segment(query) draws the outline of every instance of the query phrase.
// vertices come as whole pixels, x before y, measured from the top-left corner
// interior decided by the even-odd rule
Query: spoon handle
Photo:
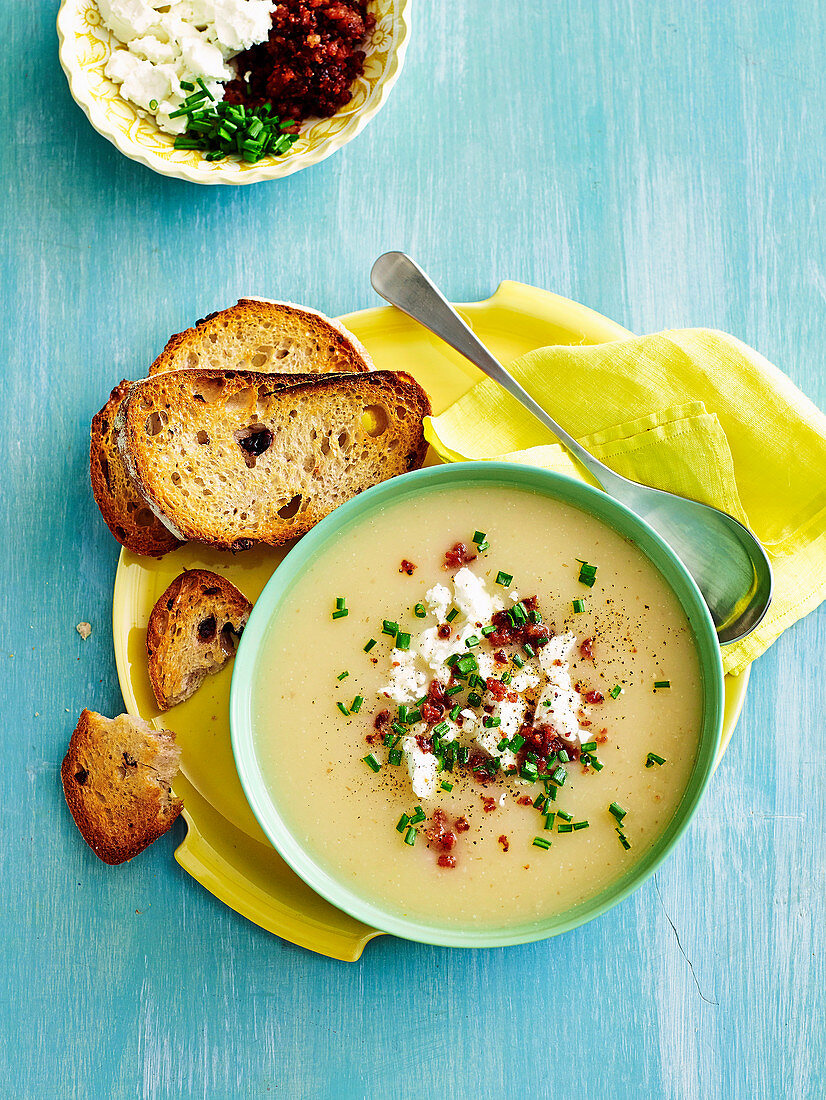
[[[607,492],[617,483],[626,481],[591,455],[550,416],[523,388],[479,340],[418,265],[403,252],[388,252],[376,259],[371,272],[371,283],[376,292],[438,336],[499,384],[528,410],[545,427],[555,435]]]

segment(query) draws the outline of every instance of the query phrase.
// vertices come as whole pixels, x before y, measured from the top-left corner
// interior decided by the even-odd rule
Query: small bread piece
[[[179,767],[181,751],[171,731],[154,729],[141,719],[124,714],[112,720],[84,708],[60,770],[66,802],[81,833],[89,846],[106,864],[115,865],[131,859],[166,832],[181,813],[183,802],[170,791]]]
[[[125,380],[112,390],[107,404],[94,416],[91,427],[90,460],[90,476],[94,498],[112,534],[123,546],[137,554],[159,556],[177,548],[180,544],[153,512],[126,472],[116,444],[114,425],[118,410],[132,383]]]
[[[246,549],[258,542],[276,546],[309,530],[332,510],[364,489],[422,465],[426,451],[422,420],[431,411],[426,393],[409,375],[384,371],[280,379],[257,372],[201,371],[162,373],[135,385],[123,403],[118,422],[118,443],[128,471],[153,509],[180,540],[193,539],[224,549]]]
[[[224,578],[209,570],[191,570],[181,574],[170,584],[155,605],[149,619],[146,640],[150,681],[159,707],[164,711],[192,696],[207,675],[219,671],[235,653],[236,646],[253,606],[236,587]]]
[[[202,368],[252,370],[264,373],[318,373],[363,372],[373,369],[373,363],[365,348],[344,326],[316,311],[288,303],[255,298],[243,298],[230,308],[211,314],[183,332],[172,336],[150,368],[150,375],[172,370]]]

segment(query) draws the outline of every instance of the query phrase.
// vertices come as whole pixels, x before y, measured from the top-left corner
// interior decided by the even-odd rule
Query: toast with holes
[[[113,389],[105,406],[94,416],[91,427],[90,456],[90,477],[94,498],[108,527],[117,541],[130,550],[141,555],[160,556],[178,547],[180,543],[153,512],[128,475],[116,444],[114,425],[118,410],[132,383],[125,380]]]
[[[255,298],[243,298],[234,306],[207,316],[193,327],[171,337],[163,351],[150,367],[149,375],[179,369],[233,369],[285,374],[363,372],[373,369],[373,363],[364,347],[344,326],[316,311],[287,303]]]
[[[79,830],[87,843],[103,862],[113,865],[128,861],[169,830],[183,809],[183,802],[172,793],[171,787],[179,768],[181,751],[171,731],[155,729],[140,719],[123,714],[112,720],[84,708],[61,767],[61,777],[66,801]]]
[[[163,372],[134,385],[121,407],[117,422],[119,447],[126,466],[140,493],[177,539],[199,541],[223,549],[242,550],[259,543],[279,545],[306,532],[336,507],[372,485],[421,466],[426,453],[422,419],[431,412],[426,392],[407,374],[380,371],[283,379],[254,372],[199,371]]]
[[[190,570],[182,573],[170,584],[155,604],[148,622],[146,641],[150,682],[160,709],[166,710],[191,697],[198,689],[206,676],[220,671],[232,657],[252,608],[250,601],[227,579],[209,570]]]

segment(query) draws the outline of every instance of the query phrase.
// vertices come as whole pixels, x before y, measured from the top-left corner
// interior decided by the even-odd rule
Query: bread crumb
[[[92,629],[91,624],[87,622],[81,622],[76,625],[76,629],[81,638],[85,641],[91,635]]]

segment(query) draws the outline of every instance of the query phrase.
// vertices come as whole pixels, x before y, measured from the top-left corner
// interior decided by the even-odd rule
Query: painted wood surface
[[[757,347],[825,405],[826,261],[823,190],[826,6],[772,0],[419,0],[407,67],[385,110],[356,141],[322,165],[282,182],[245,189],[202,189],[156,176],[126,160],[92,131],[71,100],[57,63],[53,0],[8,0],[1,6],[3,138],[0,495],[2,505],[3,741],[0,810],[3,978],[0,982],[0,1095],[41,1098],[428,1097],[820,1097],[824,1070],[824,614],[815,614],[789,632],[756,666],[740,726],[690,833],[654,880],[609,915],[556,941],[492,952],[452,952],[381,938],[353,965],[331,962],[280,942],[226,909],[181,872],[172,859],[179,828],[130,866],[107,869],[82,845],[61,799],[58,766],[80,707],[120,711],[109,621],[117,549],[94,508],[86,478],[88,422],[112,384],[142,372],[170,333],[247,292],[303,301],[334,314],[376,302],[367,282],[370,261],[388,247],[411,250],[456,300],[485,297],[503,276],[535,283],[586,303],[638,332],[692,324],[720,326]],[[74,630],[82,619],[94,627],[85,643]]]

